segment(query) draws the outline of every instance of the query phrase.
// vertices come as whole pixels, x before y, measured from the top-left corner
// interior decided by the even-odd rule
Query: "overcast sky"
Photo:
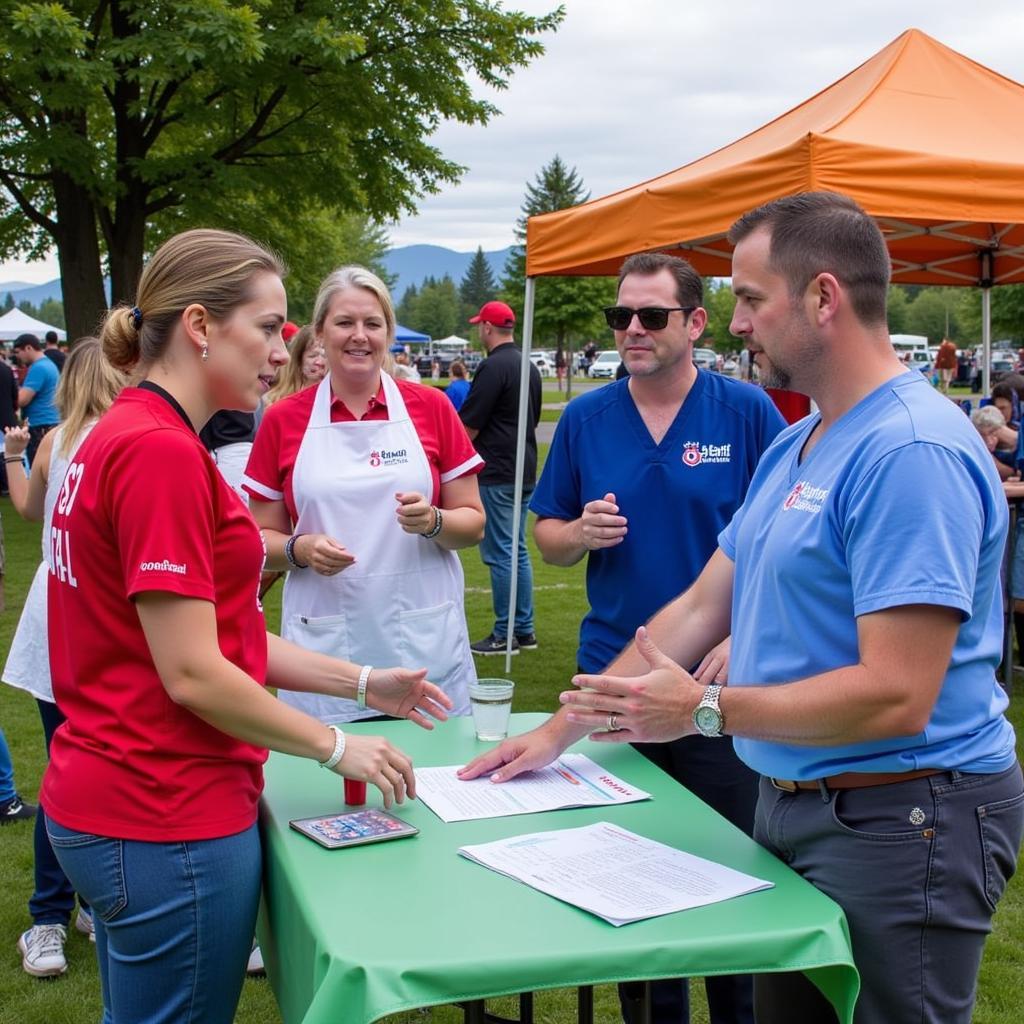
[[[949,46],[1015,80],[1024,81],[1024,5],[1018,0],[988,0],[976,5],[939,4],[932,0],[851,0],[830,6],[812,0],[605,0],[566,0],[567,16],[560,31],[547,39],[547,53],[513,78],[508,89],[490,96],[503,113],[486,126],[443,125],[433,140],[447,156],[469,168],[461,183],[424,200],[417,216],[404,219],[390,230],[394,246],[428,242],[461,250],[501,248],[511,243],[526,184],[556,153],[577,170],[595,198],[678,167],[728,143],[781,114],[852,70],[910,27],[920,28]],[[46,264],[0,266],[0,279],[42,281],[56,276],[55,260]],[[539,14],[557,5],[536,0],[513,0],[504,6]],[[1021,125],[1007,125],[1007,131],[1021,132]]]

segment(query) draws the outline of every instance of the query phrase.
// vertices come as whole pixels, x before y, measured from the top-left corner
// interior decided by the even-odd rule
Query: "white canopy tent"
[[[59,341],[66,340],[67,336],[64,330],[37,320],[16,307],[0,317],[0,340],[10,341],[25,333],[36,335],[42,341],[46,333],[50,331],[56,332]]]

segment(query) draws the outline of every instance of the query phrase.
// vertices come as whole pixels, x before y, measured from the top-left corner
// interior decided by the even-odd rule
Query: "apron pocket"
[[[347,615],[343,613],[327,616],[314,616],[292,615],[288,620],[285,638],[307,650],[350,661],[351,646],[348,634]]]
[[[435,607],[398,612],[399,630],[398,646],[399,662],[405,667],[412,668],[427,667],[429,680],[443,686],[454,678],[462,662],[462,646],[460,642],[463,632],[460,613],[454,602],[448,601]]]

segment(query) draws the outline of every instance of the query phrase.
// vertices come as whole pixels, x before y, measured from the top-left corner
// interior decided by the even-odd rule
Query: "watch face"
[[[705,706],[697,708],[694,715],[694,721],[697,728],[703,735],[716,734],[721,731],[722,721],[721,713],[713,707]]]

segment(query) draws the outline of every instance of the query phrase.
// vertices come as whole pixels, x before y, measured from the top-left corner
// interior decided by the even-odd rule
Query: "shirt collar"
[[[387,407],[383,384],[382,380],[376,394],[369,398],[364,415],[371,413],[378,407]],[[347,408],[342,400],[332,392],[330,407],[332,411],[338,408]]]

